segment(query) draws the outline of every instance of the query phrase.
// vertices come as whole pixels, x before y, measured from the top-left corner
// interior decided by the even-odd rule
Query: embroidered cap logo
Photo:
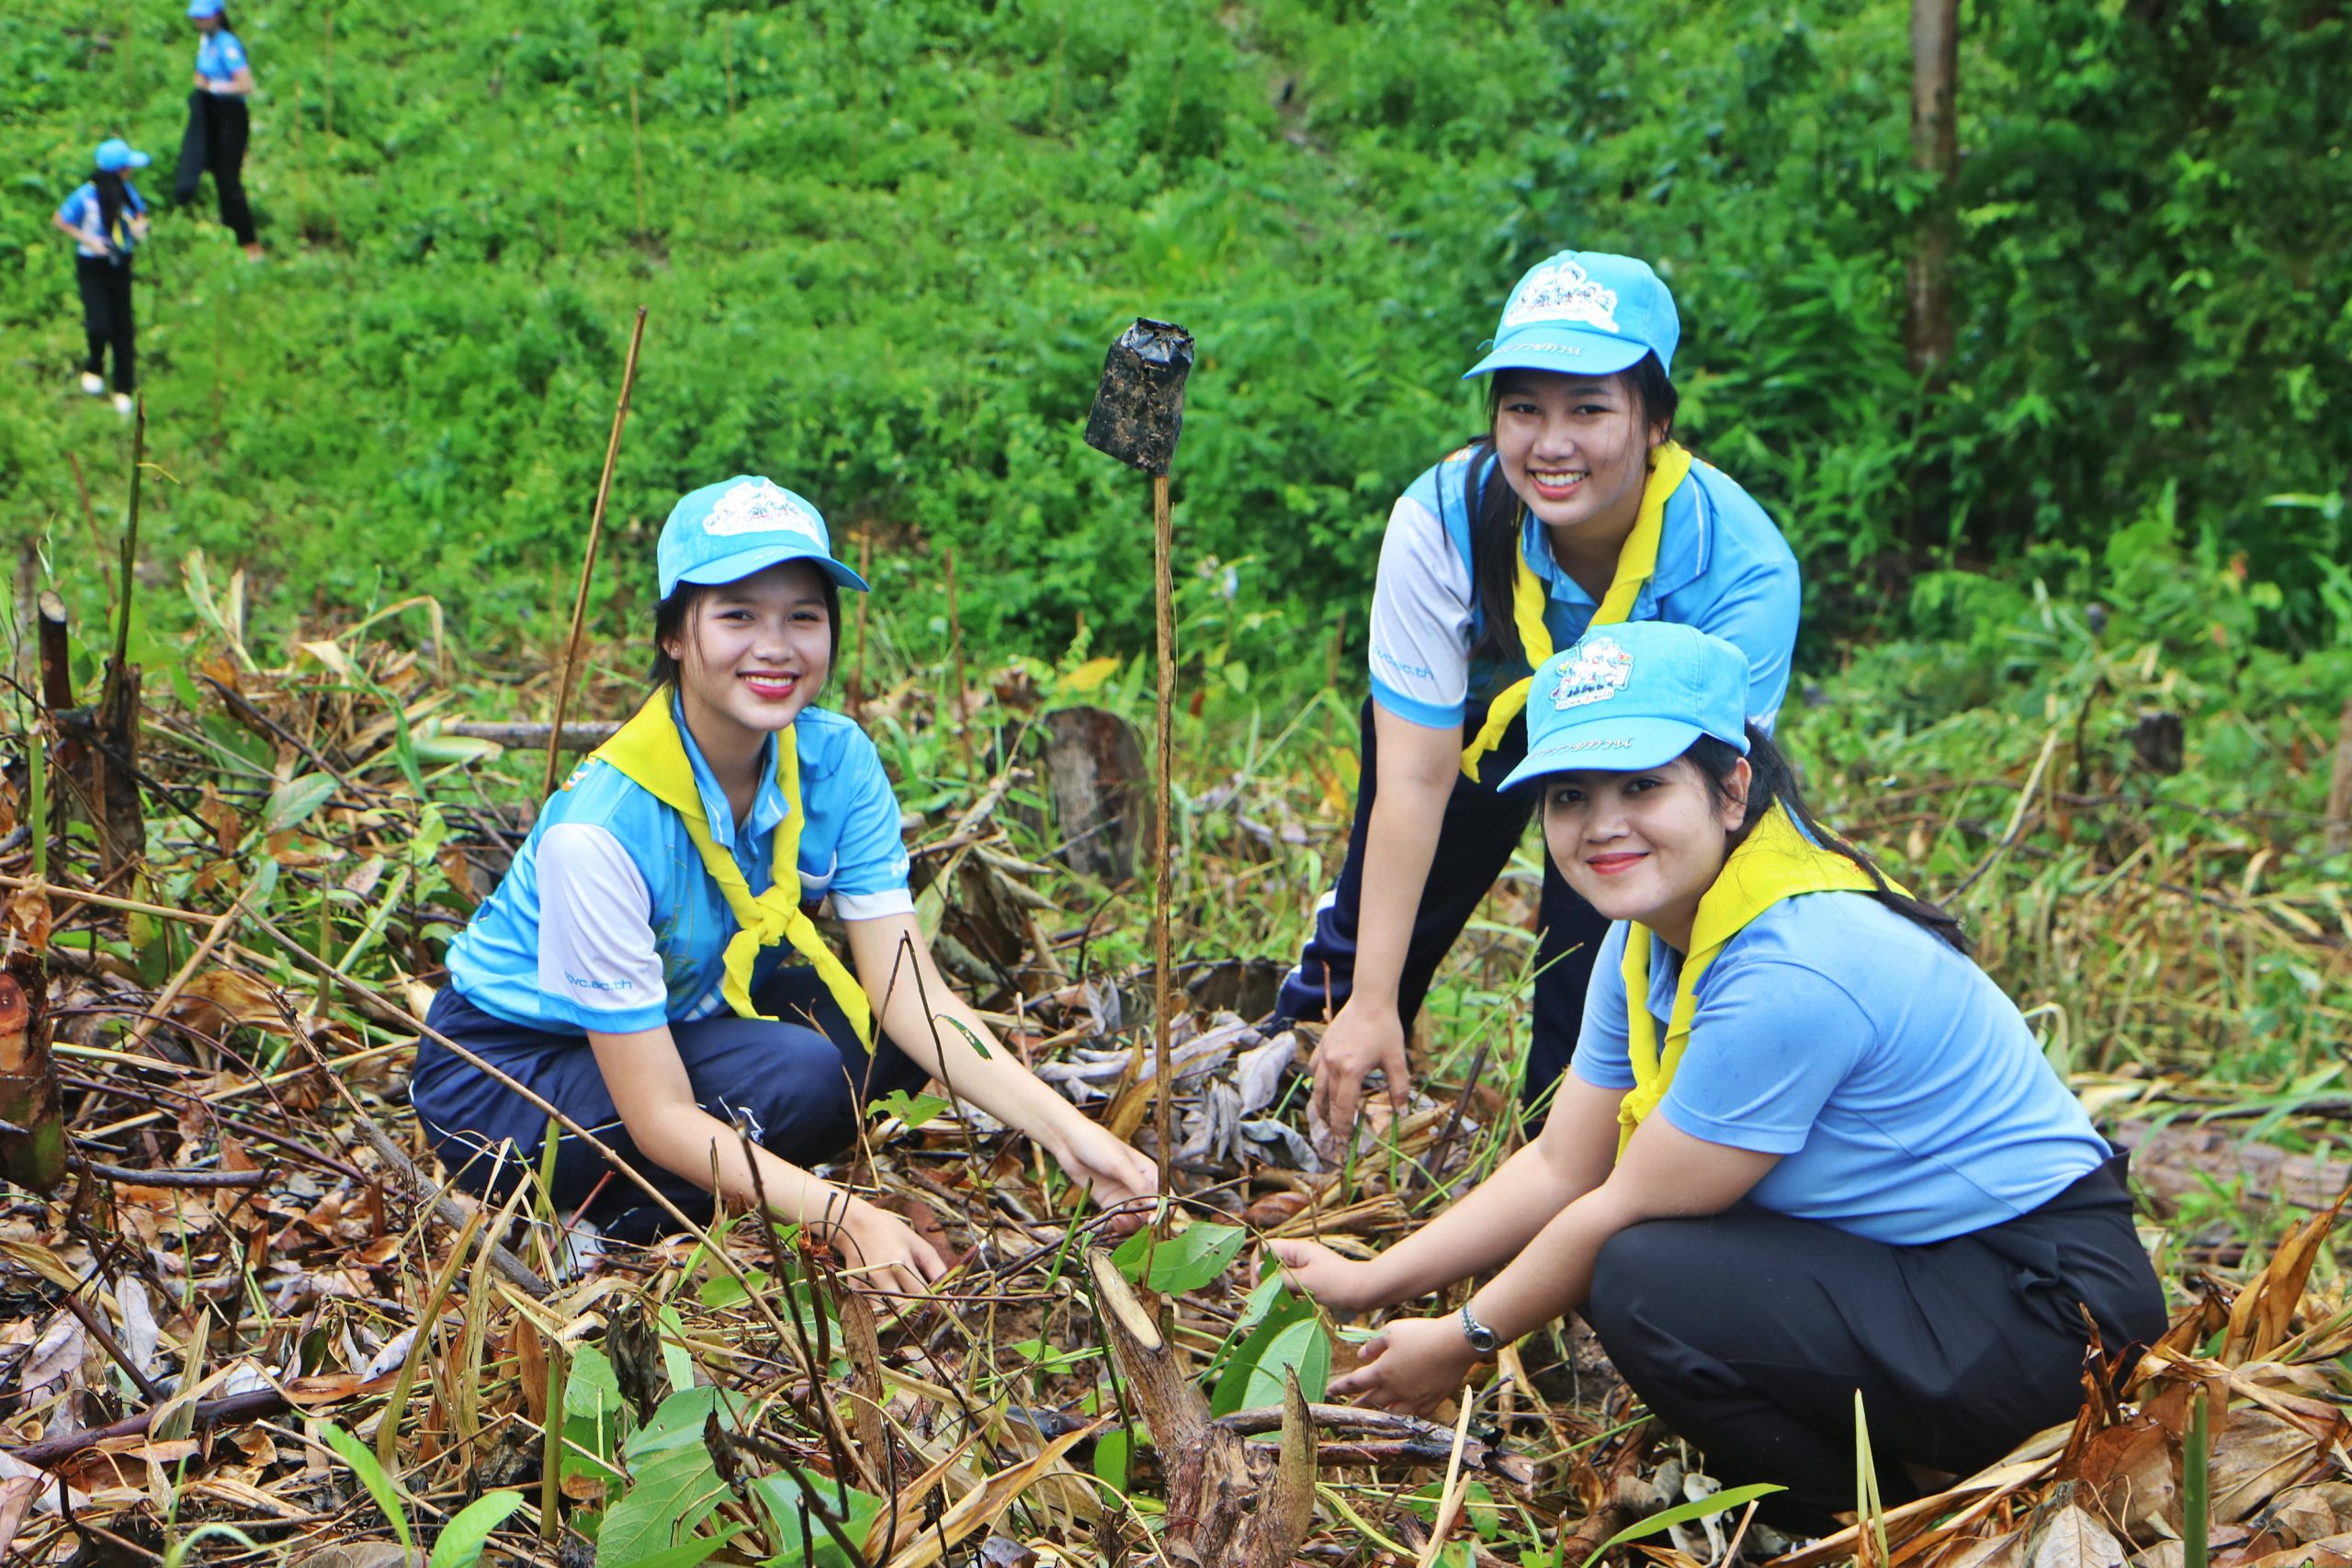
[[[817,540],[819,521],[805,503],[763,478],[733,486],[718,498],[703,524],[707,534],[723,536],[780,530]]]
[[[1553,694],[1555,709],[1561,711],[1612,698],[1627,686],[1633,671],[1633,657],[1613,638],[1603,637],[1589,639],[1580,646],[1574,660],[1566,666]]]
[[[1591,280],[1581,265],[1564,260],[1540,266],[1526,278],[1505,310],[1501,325],[1506,332],[1535,321],[1577,321],[1614,334],[1620,332],[1613,314],[1619,299],[1615,291]]]

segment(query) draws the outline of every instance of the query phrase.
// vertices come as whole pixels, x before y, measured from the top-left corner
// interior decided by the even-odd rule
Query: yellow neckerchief
[[[1689,473],[1692,460],[1688,451],[1670,440],[1657,446],[1634,527],[1622,547],[1612,582],[1589,625],[1594,626],[1622,623],[1631,615],[1643,586],[1655,575],[1661,540],[1665,503]],[[1511,612],[1531,673],[1495,695],[1483,726],[1463,755],[1462,771],[1473,783],[1479,780],[1479,759],[1498,746],[1511,721],[1522,712],[1528,700],[1533,672],[1557,651],[1543,617],[1548,595],[1525,558],[1524,549],[1518,549]]]
[[[1662,1053],[1647,1004],[1652,932],[1638,922],[1629,924],[1621,967],[1628,1005],[1629,1060],[1636,1083],[1620,1103],[1619,1158],[1641,1121],[1663,1100],[1690,1040],[1699,983],[1725,945],[1754,919],[1782,899],[1811,893],[1831,891],[1872,892],[1877,886],[1855,861],[1806,837],[1777,800],[1757,827],[1733,852],[1698,906],[1689,952],[1679,979]],[[1906,891],[1890,880],[1887,886],[1900,894]]]
[[[740,928],[725,949],[722,997],[739,1017],[772,1019],[757,1011],[748,989],[759,951],[783,940],[810,963],[864,1043],[872,1046],[873,1022],[869,999],[850,972],[826,943],[800,906],[797,852],[805,818],[799,787],[797,731],[788,729],[775,736],[776,780],[787,810],[774,834],[772,886],[755,899],[733,855],[715,843],[681,733],[673,714],[671,691],[664,687],[589,759],[607,762],[680,815],[709,875],[717,883]]]

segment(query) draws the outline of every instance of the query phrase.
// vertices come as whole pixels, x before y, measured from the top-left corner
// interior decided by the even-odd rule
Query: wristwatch
[[[1460,1310],[1460,1325],[1464,1336],[1475,1352],[1482,1359],[1495,1357],[1502,1342],[1497,1333],[1478,1319],[1466,1301]]]

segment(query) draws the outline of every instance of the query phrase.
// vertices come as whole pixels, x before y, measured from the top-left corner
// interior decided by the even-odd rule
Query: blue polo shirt
[[[56,217],[86,238],[77,243],[77,254],[95,258],[108,254],[98,243],[104,237],[103,209],[95,183],[86,182],[75,188],[57,211]],[[143,216],[148,210],[146,204],[129,180],[124,179],[124,214]],[[126,255],[138,243],[125,225],[116,235],[117,249]]]
[[[207,88],[228,85],[239,71],[249,68],[249,60],[240,40],[225,28],[201,36],[195,62],[195,73],[205,79]]]
[[[739,928],[717,883],[708,875],[682,817],[611,765],[591,758],[549,801],[505,877],[448,951],[450,982],[471,1003],[511,1022],[560,1033],[628,1032],[721,1013],[724,950]],[[812,706],[783,736],[797,739],[805,818],[797,860],[805,902],[830,896],[840,918],[855,921],[912,911],[898,803],[873,743],[852,720]],[[748,821],[738,830],[731,808],[679,711],[671,698],[715,843],[733,856],[755,897],[771,886],[774,837],[788,808],[774,777],[775,739],[762,754],[760,786]],[[794,954],[782,943],[763,950],[752,975],[754,989]]]
[[[1422,726],[1449,728],[1464,723],[1470,703],[1530,672],[1525,662],[1507,671],[1469,657],[1482,626],[1471,580],[1471,529],[1476,508],[1471,482],[1479,472],[1487,485],[1506,484],[1491,463],[1476,461],[1466,448],[1429,469],[1396,502],[1384,539],[1372,610],[1369,652],[1374,699],[1391,712]],[[1670,620],[1721,636],[1747,653],[1752,669],[1747,715],[1769,731],[1787,689],[1802,598],[1796,560],[1767,513],[1727,475],[1695,458],[1686,479],[1667,500],[1657,571],[1640,592],[1630,620]],[[1589,627],[1599,603],[1555,563],[1540,521],[1522,513],[1521,551],[1547,593],[1544,620],[1557,649],[1569,647]]]
[[[1972,960],[1866,894],[1825,891],[1776,903],[1730,941],[1699,982],[1690,1041],[1658,1111],[1677,1129],[1707,1142],[1782,1156],[1747,1196],[1761,1207],[1892,1244],[1921,1245],[1972,1232],[2030,1213],[2106,1159],[2109,1147],[2042,1055],[2017,1007]],[[1580,1079],[1608,1090],[1631,1089],[1623,963],[1626,926],[1617,922],[1599,951],[1572,1069]],[[1681,967],[1681,954],[1656,941],[1645,1003],[1663,1039]]]

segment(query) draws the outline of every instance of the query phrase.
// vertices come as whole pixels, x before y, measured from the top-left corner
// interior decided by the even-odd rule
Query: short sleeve
[[[1802,592],[1793,559],[1758,561],[1737,578],[1727,591],[1699,620],[1699,628],[1730,641],[1747,656],[1751,671],[1747,716],[1762,730],[1770,733],[1790,682],[1793,648],[1799,623]]]
[[[913,911],[914,906],[909,888],[910,862],[900,832],[899,805],[875,746],[861,731],[853,731],[837,780],[843,795],[842,820],[831,893],[835,912],[845,920],[878,919]]]
[[[1714,985],[1703,979],[1690,1043],[1660,1110],[1679,1130],[1709,1142],[1761,1153],[1789,1155],[1802,1149],[1832,1093],[1855,1071],[1871,1047],[1875,1031],[1853,998],[1834,981],[1804,964],[1769,961],[1739,964]]]
[[[1582,1026],[1572,1061],[1572,1069],[1581,1080],[1603,1089],[1628,1090],[1635,1085],[1631,1065],[1626,993],[1622,973],[1627,931],[1624,922],[1613,922],[1598,951],[1587,991]]]
[[[135,214],[145,216],[149,210],[148,206],[134,186],[125,181],[125,191],[129,206]]]
[[[603,826],[564,822],[549,826],[537,846],[536,862],[540,902],[538,981],[548,1012],[590,1030],[616,1033],[649,1029],[666,1021],[668,1002],[663,968],[651,927],[651,897],[642,874],[619,840]]]
[[[1455,728],[1464,720],[1468,682],[1467,649],[1472,621],[1472,587],[1468,565],[1454,549],[1438,515],[1414,493],[1397,501],[1384,536],[1371,613],[1369,657],[1373,695],[1385,708],[1412,722],[1432,728]]]
[[[248,59],[240,40],[233,34],[223,34],[220,39],[218,55],[218,64],[224,74],[222,79],[232,77],[237,72],[248,68]]]
[[[57,211],[56,216],[59,220],[78,230],[85,228],[87,221],[87,205],[91,198],[85,188],[76,188],[66,199]]]

